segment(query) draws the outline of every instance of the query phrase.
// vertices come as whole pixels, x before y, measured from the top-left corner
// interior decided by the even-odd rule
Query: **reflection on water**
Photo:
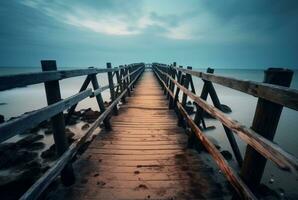
[[[46,106],[46,100],[43,83],[22,88],[19,88],[2,92],[0,92],[0,113],[5,116],[6,120],[13,116],[17,116],[25,112],[40,108]],[[233,112],[229,116],[237,120],[248,127],[252,126],[251,125],[255,110],[257,98],[242,93],[219,85],[215,84],[215,88],[218,94],[221,103],[228,105],[232,108]],[[290,109],[284,108],[280,120],[274,141],[286,150],[298,157],[298,138],[297,134],[298,126],[298,112]],[[276,189],[283,187],[288,194],[297,194],[296,190],[298,182],[291,174],[279,170],[272,162],[268,162],[264,175],[263,182]],[[258,81],[263,81],[263,70],[247,70],[217,69],[215,74],[237,78]],[[60,81],[62,98],[66,98],[77,93],[85,77],[77,77]],[[213,125],[218,128],[205,133],[217,139],[221,147],[221,150],[231,150],[221,124],[214,120],[206,120],[208,126]],[[0,75],[39,71],[41,70],[38,68],[0,68]],[[91,99],[87,99],[79,103],[78,109],[91,107],[94,111],[99,109],[94,98]],[[200,79],[194,77],[194,83],[198,94],[200,94],[203,83]],[[108,84],[107,78],[107,74],[98,74],[99,84],[104,85]],[[298,89],[298,71],[295,72],[291,87]],[[244,154],[246,145],[236,136],[242,154]],[[109,101],[109,92],[108,90],[103,93],[103,97],[105,101]],[[273,178],[274,182],[269,184],[269,180]],[[210,102],[210,98],[207,100]]]

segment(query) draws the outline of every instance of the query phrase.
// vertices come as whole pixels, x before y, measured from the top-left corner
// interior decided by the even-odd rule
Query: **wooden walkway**
[[[226,195],[223,187],[219,183],[215,181],[216,177],[212,169],[204,163],[199,154],[193,150],[187,148],[187,137],[184,129],[177,126],[177,117],[174,111],[168,109],[168,102],[153,72],[149,71],[144,73],[133,92],[131,97],[126,99],[126,104],[121,105],[118,116],[113,116],[111,120],[112,131],[108,132],[103,130],[94,140],[86,151],[74,164],[77,180],[75,184],[68,188],[61,186],[49,196],[49,199],[221,199]]]

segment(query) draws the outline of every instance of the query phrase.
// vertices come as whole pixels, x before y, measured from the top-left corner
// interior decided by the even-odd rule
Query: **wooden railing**
[[[189,136],[189,146],[193,145],[196,139],[199,139],[198,143],[206,148],[237,192],[240,197],[244,199],[255,199],[256,190],[260,182],[267,159],[273,161],[279,168],[293,173],[297,178],[298,164],[298,159],[284,150],[274,142],[272,142],[276,129],[283,106],[297,110],[298,106],[298,91],[289,87],[293,73],[291,70],[277,69],[268,69],[263,83],[251,81],[247,81],[226,77],[211,74],[214,70],[208,68],[207,73],[193,71],[190,66],[186,69],[176,67],[176,63],[169,65],[153,63],[153,70],[162,86],[166,95],[169,99],[169,108],[176,110],[178,117],[178,124],[192,130]],[[251,95],[259,98],[253,123],[252,128],[248,128],[237,121],[227,116],[222,112],[222,108],[214,87],[213,82]],[[217,119],[222,123],[236,159],[241,168],[240,175],[232,168],[229,165],[219,151],[203,132],[206,127],[203,116],[204,111]],[[248,144],[244,160],[243,160],[233,133],[237,134],[242,140]],[[187,97],[192,99],[197,108],[194,120],[186,111],[186,107]],[[204,82],[203,88],[200,96],[197,96],[192,78],[192,75],[201,78]],[[210,94],[214,107],[206,102],[208,94]],[[182,90],[182,102],[179,101],[179,94]]]
[[[110,129],[109,117],[112,113],[117,114],[117,105],[120,100],[125,101],[125,97],[130,95],[130,92],[145,68],[145,63],[139,63],[122,66],[118,68],[112,68],[111,64],[107,62],[107,69],[100,69],[94,68],[74,70],[57,71],[56,61],[41,61],[43,72],[3,76],[0,76],[0,91],[40,83],[44,83],[47,97],[48,106],[22,115],[19,117],[8,121],[0,125],[0,143],[16,135],[34,127],[47,120],[51,119],[54,140],[59,157],[54,164],[41,178],[36,181],[20,199],[36,199],[60,173],[63,184],[70,185],[74,183],[75,179],[71,163],[72,158],[76,155],[78,151],[99,125],[103,122],[106,129]],[[73,113],[78,103],[88,97],[95,97],[99,106],[101,114],[80,139],[69,146],[65,134],[65,126]],[[61,99],[59,80],[83,75],[87,75],[79,93],[65,99]],[[101,87],[98,83],[96,73],[107,73],[109,84]],[[105,107],[101,93],[108,89],[110,90],[111,100],[108,107]],[[64,119],[63,110],[69,109],[66,119]],[[93,90],[87,88],[90,82],[93,84]],[[115,75],[117,80],[117,84],[113,84]]]

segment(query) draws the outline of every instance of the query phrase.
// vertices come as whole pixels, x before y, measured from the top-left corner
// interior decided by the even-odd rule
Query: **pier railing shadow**
[[[293,173],[297,178],[298,166],[298,159],[294,156],[284,150],[273,141],[274,136],[283,107],[287,107],[298,111],[298,90],[288,88],[291,82],[293,71],[287,69],[275,68],[270,68],[265,71],[265,77],[263,83],[221,76],[213,74],[214,70],[208,67],[207,73],[195,71],[190,67],[184,70],[182,66],[177,67],[175,62],[170,65],[157,63],[153,63],[152,68],[163,89],[165,94],[169,100],[169,109],[175,109],[178,116],[178,125],[182,126],[189,130],[189,146],[197,145],[205,148],[211,155],[221,170],[225,175],[237,193],[236,198],[247,199],[256,199],[257,193],[256,191],[260,183],[267,159],[271,160],[281,169]],[[225,115],[221,104],[214,87],[213,83],[218,84],[259,98],[252,126],[251,128],[246,127],[237,121]],[[204,111],[221,122],[225,131],[237,162],[240,168],[240,172],[235,171],[228,163],[213,143],[208,138],[204,133],[206,126],[203,115]],[[243,159],[233,134],[238,135],[244,142],[248,144],[244,159]],[[204,83],[200,96],[196,94],[192,76],[198,77],[202,79]],[[197,107],[194,120],[187,111],[187,98],[190,98]],[[213,105],[207,103],[207,98],[208,94],[210,95]],[[182,93],[182,100],[179,101],[180,90]]]
[[[39,196],[57,176],[61,175],[61,180],[64,185],[70,185],[74,183],[75,179],[71,163],[72,159],[83,146],[87,140],[91,137],[94,131],[102,122],[108,131],[111,127],[109,119],[112,114],[118,115],[117,105],[121,100],[124,101],[126,96],[130,96],[130,92],[145,69],[145,63],[136,63],[112,68],[111,63],[107,63],[107,69],[101,69],[92,67],[87,69],[67,70],[57,70],[56,60],[46,60],[41,62],[43,72],[32,73],[0,76],[0,91],[41,83],[44,83],[47,98],[48,106],[22,115],[19,117],[0,124],[0,143],[16,135],[24,132],[29,129],[33,128],[45,121],[51,119],[54,140],[59,157],[50,169],[45,172],[42,177],[37,180],[20,199],[37,199]],[[100,115],[87,130],[82,137],[69,146],[67,140],[65,133],[65,125],[67,125],[71,116],[74,112],[77,104],[81,101],[88,97],[92,98],[96,98],[100,111]],[[61,98],[59,80],[79,76],[87,76],[78,93],[65,99]],[[107,73],[109,84],[104,86],[99,85],[96,75],[100,73]],[[106,108],[104,104],[101,92],[110,89],[110,96],[111,100]],[[68,109],[68,115],[64,118],[63,111]],[[87,88],[91,82],[94,90]],[[113,83],[115,78],[118,83]]]

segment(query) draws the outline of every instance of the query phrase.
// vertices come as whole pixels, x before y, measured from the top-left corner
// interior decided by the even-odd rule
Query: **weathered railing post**
[[[205,129],[206,129],[206,127],[205,122],[203,118],[203,114],[204,112],[202,108],[200,108],[196,103],[197,110],[195,116],[194,121],[199,127],[201,122],[202,124],[202,128]],[[206,82],[205,82],[202,89],[201,93],[200,98],[206,101],[208,96],[208,88]],[[214,69],[208,68],[207,71],[207,73],[211,73],[212,75],[214,73]]]
[[[63,112],[61,112],[51,118],[52,127],[54,140],[56,146],[56,150],[59,157],[60,156],[68,149],[68,143],[67,138],[65,134],[65,122]],[[55,103],[59,101],[61,101],[61,96],[59,83],[58,79],[54,81],[49,81],[44,83],[45,87],[46,96],[48,105],[54,104]],[[70,185],[74,183],[75,182],[75,178],[72,166],[69,162],[62,171],[61,174],[61,179],[64,185]],[[42,60],[41,63],[42,67],[42,71],[56,71],[57,69],[56,61],[52,60]]]
[[[166,72],[167,75],[171,76],[171,71],[172,65],[167,65]],[[166,77],[166,85],[169,89],[170,88],[171,82],[170,78],[167,76]],[[170,95],[169,91],[167,89],[165,90],[166,94],[166,98],[169,99]]]
[[[179,96],[180,88],[178,87],[176,87],[176,90],[173,103],[168,106],[171,108],[175,108],[175,111],[178,116],[179,110],[177,108],[177,102],[179,98]],[[177,79],[178,83],[183,84],[184,78],[184,76],[182,76],[182,72],[180,71],[178,71],[178,74]],[[181,66],[179,66],[179,68],[184,68]]]
[[[128,70],[130,82],[134,79],[133,76],[132,71],[133,73],[133,69],[131,65],[128,65]],[[133,89],[133,86],[134,84],[130,87],[130,91],[134,90]]]
[[[123,65],[119,66],[120,72],[121,88],[121,94],[126,88],[126,82],[124,78],[125,75],[123,66],[121,66]],[[124,103],[126,103],[126,99],[124,98],[126,98],[126,94],[125,93],[121,99],[121,102]]]
[[[125,72],[126,80],[126,84],[127,94],[129,98],[131,95],[129,86],[130,82],[129,73],[128,66],[125,65]]]
[[[111,99],[112,103],[116,98],[115,93],[115,89],[114,85],[113,76],[112,72],[108,72],[108,74],[107,72],[108,76],[109,87]],[[116,116],[118,113],[118,111],[117,106],[115,106],[114,105],[113,112]],[[112,67],[111,63],[107,63],[107,65],[106,63],[107,69],[112,69]]]
[[[101,93],[101,91],[97,96],[96,94],[96,98],[99,108],[100,108],[100,112],[102,113],[106,110],[104,104],[103,99]],[[96,74],[91,74],[93,75],[89,75],[91,76],[91,80],[93,87],[94,91],[95,90],[100,88],[97,80]],[[103,122],[104,122],[104,125],[107,130],[111,130],[111,126],[109,121],[109,117],[106,117]]]
[[[283,106],[261,98],[259,98],[258,101],[253,121],[251,128],[259,134],[272,142],[275,134]],[[261,180],[266,163],[266,158],[265,158],[255,150],[251,146],[247,145],[243,166],[241,170],[241,175],[245,181],[252,190],[255,190],[258,186]],[[277,68],[270,68],[265,71],[264,83],[266,83],[289,87],[292,79],[293,74],[292,70]]]
[[[175,70],[176,65],[176,61],[175,63],[174,61],[173,66],[171,69],[171,76],[174,80],[175,79],[176,73],[176,68]],[[172,104],[173,106],[174,97],[171,97],[169,94],[169,109],[173,108]],[[170,86],[169,90],[170,89],[173,94],[174,92],[175,85],[171,80],[170,82]]]

